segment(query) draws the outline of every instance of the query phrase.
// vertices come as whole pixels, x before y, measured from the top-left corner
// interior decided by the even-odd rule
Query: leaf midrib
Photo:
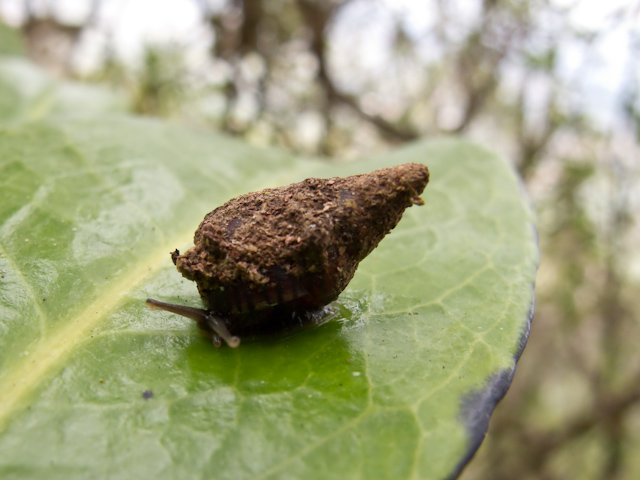
[[[30,354],[13,364],[2,376],[3,387],[0,391],[0,433],[5,430],[16,412],[26,406],[23,401],[39,385],[49,377],[54,369],[80,345],[90,337],[90,332],[106,318],[125,298],[132,290],[166,266],[166,252],[176,245],[187,244],[192,241],[192,234],[183,234],[160,246],[144,259],[138,262],[134,268],[103,290],[100,296],[58,330],[29,349]]]

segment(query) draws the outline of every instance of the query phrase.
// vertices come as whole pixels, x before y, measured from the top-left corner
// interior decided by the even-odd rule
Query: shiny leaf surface
[[[377,157],[344,164],[331,164],[253,147],[226,137],[160,122],[107,113],[112,107],[91,107],[91,116],[77,109],[45,108],[36,117],[25,115],[42,98],[35,89],[30,96],[5,77],[0,93],[15,98],[0,104],[14,118],[0,129],[0,478],[231,478],[412,478],[435,479],[455,476],[478,446],[493,407],[506,390],[529,329],[537,253],[531,213],[521,195],[515,175],[503,160],[479,147],[456,140],[421,142]],[[310,177],[346,176],[404,162],[422,162],[429,166],[432,179],[423,196],[426,206],[409,208],[400,224],[361,265],[349,287],[332,306],[324,325],[284,337],[244,343],[237,349],[214,348],[187,319],[145,308],[146,297],[200,307],[196,287],[176,273],[168,252],[190,247],[194,230],[207,212],[234,196],[257,189],[282,185]]]

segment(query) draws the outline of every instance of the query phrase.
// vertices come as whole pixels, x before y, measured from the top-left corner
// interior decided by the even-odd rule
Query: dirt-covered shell
[[[246,317],[277,306],[281,313],[283,306],[292,311],[321,307],[336,299],[352,278],[358,265],[399,222],[405,209],[413,204],[421,204],[420,196],[428,182],[429,174],[426,166],[419,164],[406,164],[378,170],[368,174],[326,179],[311,178],[288,186],[258,191],[235,198],[208,214],[195,233],[194,246],[182,255],[177,251],[171,256],[179,271],[187,278],[196,282],[200,293],[208,309],[225,317]]]
[[[149,308],[169,311],[193,319],[202,331],[211,336],[214,344],[220,346],[223,339],[230,347],[238,347],[241,336],[283,331],[295,324],[303,324],[313,319],[319,309],[337,298],[353,277],[358,265],[399,222],[405,209],[413,204],[422,205],[420,197],[430,178],[427,167],[420,164],[405,164],[351,177],[323,179],[311,178],[292,185],[250,193],[233,199],[208,214],[195,233],[194,246],[183,254],[177,250],[170,254],[179,271],[187,278],[195,281],[207,309],[201,309],[147,299]]]

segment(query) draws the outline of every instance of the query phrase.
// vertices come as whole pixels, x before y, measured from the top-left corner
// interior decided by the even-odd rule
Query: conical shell
[[[422,204],[419,197],[430,179],[427,167],[420,164],[407,164],[378,170],[368,174],[326,179],[311,178],[288,186],[263,190],[236,197],[207,215],[195,233],[194,246],[182,255],[177,251],[171,255],[182,276],[196,282],[200,293],[208,309],[229,319],[228,324],[233,325],[235,316],[242,323],[253,317],[265,318],[261,312],[277,311],[280,316],[283,311],[299,314],[325,305],[336,299],[352,278],[358,265],[399,222],[405,209],[413,204]]]

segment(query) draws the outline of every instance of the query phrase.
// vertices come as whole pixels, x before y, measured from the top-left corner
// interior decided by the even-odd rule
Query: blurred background
[[[22,31],[27,55],[54,76],[108,86],[127,99],[131,112],[228,132],[256,144],[279,146],[301,154],[345,161],[380,152],[424,136],[457,135],[479,142],[505,156],[520,173],[537,214],[542,258],[537,281],[537,308],[531,335],[511,388],[493,416],[487,438],[461,479],[640,479],[640,127],[640,2],[619,0],[21,0],[0,0],[0,21]]]

